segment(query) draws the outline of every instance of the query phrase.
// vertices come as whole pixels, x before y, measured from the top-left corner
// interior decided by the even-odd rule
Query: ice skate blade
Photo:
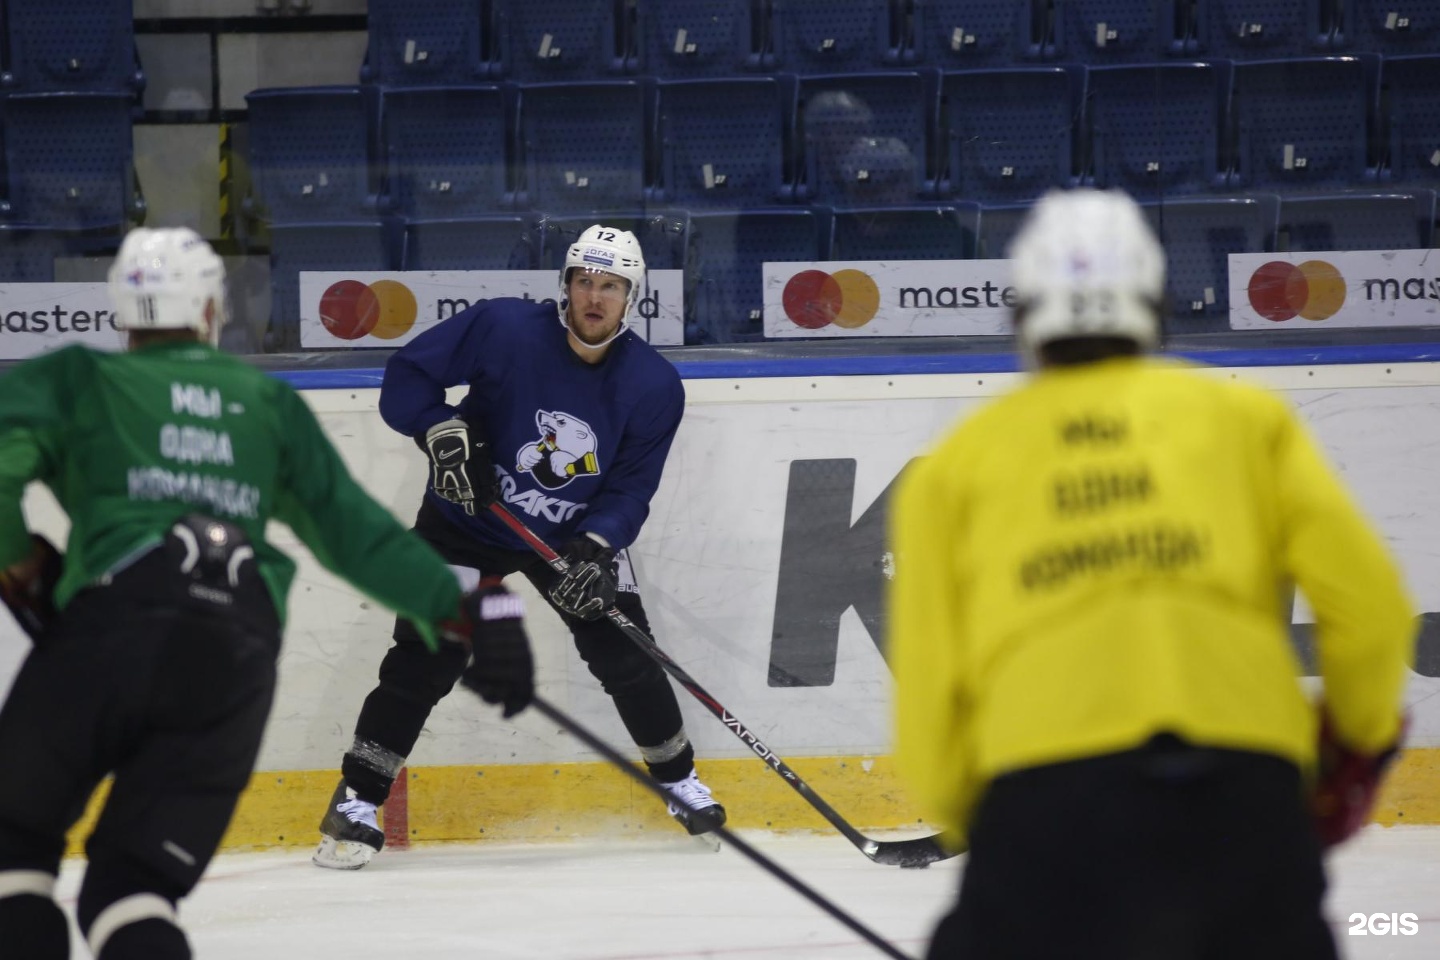
[[[690,836],[691,841],[698,851],[710,853],[718,853],[721,849],[722,844],[720,834],[712,832],[707,832]]]
[[[372,847],[359,842],[337,840],[328,836],[322,836],[320,843],[312,857],[312,862],[316,865],[327,869],[346,870],[357,870],[368,864],[376,852]]]

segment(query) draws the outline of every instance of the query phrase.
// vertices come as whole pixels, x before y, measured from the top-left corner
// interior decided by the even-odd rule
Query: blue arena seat
[[[496,85],[385,89],[381,95],[380,112],[388,175],[388,188],[401,214],[414,219],[466,218],[509,209],[515,200],[509,179],[514,142],[514,129],[505,91]]]
[[[945,72],[941,88],[940,124],[943,131],[949,193],[957,198],[991,204],[1008,204],[1030,201],[1049,188],[1073,185],[1076,179],[1074,156],[1076,134],[1084,88],[1082,68],[1052,66],[983,71]]]
[[[527,270],[538,268],[538,239],[530,219],[519,214],[485,217],[408,221],[404,224],[400,262],[403,270]]]
[[[907,142],[896,137],[861,137],[838,160],[838,171],[843,193],[848,203],[885,204],[908,204],[923,196],[929,196],[933,191],[924,175],[924,157],[916,153]]]
[[[373,178],[371,117],[360,86],[334,86],[260,89],[246,95],[250,125],[250,166],[262,218],[276,223],[373,220],[379,208],[378,186]]]
[[[754,207],[791,199],[794,184],[785,162],[785,148],[795,124],[795,85],[767,76],[739,76],[725,80],[661,82],[658,86],[657,143],[660,154],[660,180],[654,198],[680,207]]]
[[[1279,198],[1272,194],[1259,194],[1242,197],[1183,198],[1142,205],[1165,249],[1168,265],[1167,292],[1171,307],[1166,332],[1174,334],[1200,333],[1229,330],[1229,255],[1233,253],[1260,253],[1272,249],[1277,222]]]
[[[1197,0],[1195,7],[1196,54],[1207,58],[1241,60],[1272,59],[1319,56],[1329,51],[1331,38],[1331,27],[1322,17],[1323,0]]]
[[[899,35],[898,10],[887,0],[770,0],[777,69],[799,73],[843,73],[896,67],[904,62],[906,51]]]
[[[683,79],[724,76],[767,68],[773,64],[773,56],[765,52],[765,23],[750,0],[639,0],[636,11],[639,61],[636,69],[662,79]]]
[[[1238,119],[1238,138],[1231,187],[1278,192],[1312,192],[1362,184],[1369,178],[1367,131],[1375,96],[1373,64],[1356,57],[1332,57],[1237,63],[1234,69],[1233,108]]]
[[[131,111],[132,99],[128,93],[41,93],[11,95],[0,100],[3,122],[9,223],[61,229],[117,228],[140,211],[134,187]]]
[[[848,206],[871,205],[875,203],[908,203],[934,192],[927,161],[931,151],[929,133],[936,121],[936,106],[933,87],[921,73],[904,71],[802,77],[798,86],[797,125],[801,154],[798,164],[805,178],[803,196],[814,202]]]
[[[1334,39],[1334,47],[1342,52],[1379,53],[1386,56],[1431,54],[1440,53],[1440,0],[1338,0],[1342,13]]]
[[[555,82],[594,79],[623,73],[626,69],[626,45],[618,37],[614,0],[493,0],[498,72],[523,82]]]
[[[68,91],[139,93],[146,81],[139,67],[133,33],[133,17],[131,0],[6,0],[3,5],[6,40],[5,70],[0,76],[0,86],[27,92]]]
[[[49,283],[55,281],[55,263],[57,259],[70,254],[72,235],[64,232],[48,230],[38,230],[0,225],[0,282],[17,283]]]
[[[833,210],[831,215],[830,260],[924,260],[971,259],[975,257],[980,218],[979,204],[961,202],[902,207],[845,208]]]
[[[361,72],[361,80],[391,86],[405,85],[468,84],[484,81],[489,70],[482,54],[485,42],[481,0],[368,0],[368,46],[366,60]]]
[[[1440,186],[1440,56],[1418,56],[1414,57],[1386,57],[1381,66],[1381,77],[1387,95],[1389,117],[1388,174],[1393,183]]]
[[[694,261],[686,289],[687,316],[685,340],[687,344],[763,341],[763,264],[767,261],[817,261],[827,259],[824,218],[810,209],[779,209],[692,213],[690,233]]]
[[[366,222],[343,222],[276,225],[270,229],[270,256],[272,295],[271,318],[265,348],[270,352],[298,350],[300,345],[299,272],[304,271],[340,271],[373,272],[394,270],[399,266],[389,224],[381,221]]]
[[[1428,189],[1413,192],[1364,194],[1354,193],[1312,197],[1285,197],[1280,201],[1276,249],[1294,251],[1334,251],[1428,249],[1432,244],[1435,215],[1435,193]]]
[[[534,84],[520,88],[519,107],[525,193],[521,206],[552,213],[610,209],[632,209],[643,205],[646,182],[646,122],[645,89],[641,82],[632,80],[567,84]]]
[[[1142,198],[1158,199],[1160,194],[1193,193],[1224,185],[1225,175],[1221,165],[1221,133],[1228,90],[1228,71],[1223,64],[1191,63],[1164,64],[1090,68],[1087,80],[1087,111],[1090,133],[1090,173],[1096,186],[1122,188]]]
[[[1184,39],[1177,27],[1175,0],[1053,0],[1058,15],[1057,44],[1060,57],[1065,60],[1097,65],[1106,64],[1149,62],[1184,53]]]
[[[698,208],[762,206],[790,199],[793,189],[785,160],[785,149],[795,118],[795,86],[769,77],[739,77],[726,79],[659,82],[657,89],[657,143],[659,151],[659,180],[655,198],[681,207]]]
[[[1051,58],[1056,52],[1052,41],[1037,39],[1032,4],[1013,0],[914,0],[914,13],[917,61],[947,69],[979,69],[1011,66],[1022,62]]]

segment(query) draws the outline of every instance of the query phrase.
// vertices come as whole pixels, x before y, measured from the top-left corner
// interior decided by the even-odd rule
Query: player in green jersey
[[[0,378],[0,595],[36,640],[0,713],[0,921],[6,958],[65,960],[70,936],[52,892],[67,832],[100,779],[114,774],[112,790],[86,847],[89,863],[77,903],[78,924],[97,960],[182,960],[192,955],[174,912],[211,860],[251,773],[275,687],[275,665],[294,563],[264,540],[270,518],[287,523],[325,566],[411,621],[430,647],[457,642],[474,648],[464,681],[511,715],[529,703],[532,663],[514,599],[495,583],[463,596],[455,576],[432,549],[406,530],[353,480],[306,404],[289,385],[215,349],[225,307],[224,264],[191,229],[138,229],[128,234],[109,273],[117,327],[128,331],[128,351],[114,354],[74,345],[28,360]],[[65,557],[27,530],[20,497],[31,480],[48,485],[71,522]]]

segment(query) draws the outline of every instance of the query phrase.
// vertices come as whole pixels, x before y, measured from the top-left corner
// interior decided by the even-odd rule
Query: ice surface
[[[850,960],[883,955],[731,848],[707,853],[686,837],[669,842],[437,845],[384,853],[357,873],[320,870],[302,850],[220,856],[180,912],[199,960],[668,960]],[[1328,910],[1343,956],[1356,960],[1416,960],[1440,956],[1440,827],[1371,828],[1329,860],[1332,888]],[[747,840],[910,956],[921,956],[932,924],[951,903],[964,858],[915,871],[875,865],[838,836],[745,834]],[[1414,935],[1350,936],[1346,919],[1354,913],[1417,913],[1420,930]],[[72,909],[83,861],[66,861],[57,894]],[[90,956],[77,938],[74,958]]]

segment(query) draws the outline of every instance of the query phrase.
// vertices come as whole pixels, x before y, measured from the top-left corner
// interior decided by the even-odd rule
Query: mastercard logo
[[[326,329],[335,337],[346,340],[356,340],[368,335],[387,340],[400,337],[412,328],[418,315],[417,301],[412,291],[402,283],[393,280],[383,279],[368,284],[355,280],[342,280],[328,287],[320,299],[320,318]]]
[[[818,329],[830,324],[849,329],[861,327],[873,319],[878,310],[880,299],[877,285],[868,274],[855,269],[843,269],[832,274],[818,270],[807,270],[794,274],[786,284],[782,294],[782,304],[785,315],[801,328]]]
[[[1273,322],[1285,322],[1298,316],[1306,320],[1319,321],[1332,317],[1344,304],[1347,292],[1345,280],[1333,265],[1325,261],[1311,260],[1297,264],[1281,261],[1270,261],[1257,268],[1249,282],[1247,290],[1250,304],[1257,314]]]

